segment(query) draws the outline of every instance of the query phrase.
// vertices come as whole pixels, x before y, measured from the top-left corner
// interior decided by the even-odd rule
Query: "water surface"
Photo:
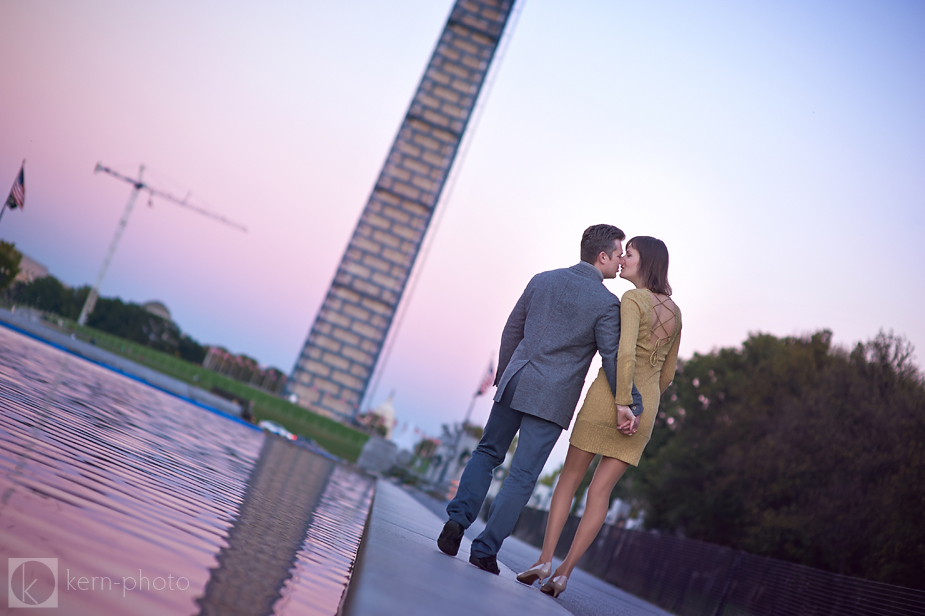
[[[238,422],[0,326],[0,567],[7,567],[7,558],[57,558],[58,614],[335,614],[347,582],[375,487],[368,477]]]

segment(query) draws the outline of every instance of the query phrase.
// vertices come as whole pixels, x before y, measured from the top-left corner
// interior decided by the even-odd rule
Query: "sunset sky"
[[[442,422],[460,421],[490,359],[496,357],[503,322],[532,274],[577,263],[580,234],[590,224],[608,222],[632,235],[653,235],[666,241],[671,255],[670,280],[685,318],[681,357],[741,343],[750,331],[792,336],[829,328],[842,346],[867,340],[882,329],[905,335],[925,358],[925,5],[917,1],[643,2],[528,0],[515,9],[515,22],[469,134],[467,153],[456,161],[455,182],[444,194],[371,404],[378,405],[394,390],[398,421],[436,436]],[[247,225],[246,235],[158,199],[137,205],[100,293],[136,302],[162,300],[185,333],[290,372],[451,8],[450,0],[366,2],[33,1],[0,3],[0,190],[6,191],[26,158],[26,210],[4,213],[0,234],[70,286],[93,283],[129,194],[129,185],[93,170],[98,161],[130,176],[144,163],[147,182]],[[490,405],[487,395],[477,403],[473,419],[484,422]],[[567,442],[562,438],[549,465],[561,462]],[[618,295],[631,287],[619,279],[607,284]]]

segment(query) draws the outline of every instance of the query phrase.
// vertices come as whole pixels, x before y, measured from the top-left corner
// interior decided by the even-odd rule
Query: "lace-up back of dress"
[[[650,358],[651,365],[656,366],[660,358],[658,353],[662,347],[669,347],[678,325],[676,306],[669,296],[654,293],[650,291],[653,305],[653,314],[650,338],[651,343],[654,348]]]

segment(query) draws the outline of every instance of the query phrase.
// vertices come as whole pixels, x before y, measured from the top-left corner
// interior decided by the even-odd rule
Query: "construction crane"
[[[77,321],[79,325],[85,325],[88,317],[93,310],[99,297],[99,290],[138,197],[141,192],[145,190],[149,195],[148,205],[152,205],[152,199],[156,196],[211,218],[246,233],[246,227],[205,209],[194,205],[188,202],[190,194],[181,200],[166,192],[153,188],[142,181],[144,166],[140,165],[137,179],[131,178],[102,165],[97,163],[94,173],[102,171],[128,183],[132,184],[133,188],[109,248],[94,285],[90,291]]]

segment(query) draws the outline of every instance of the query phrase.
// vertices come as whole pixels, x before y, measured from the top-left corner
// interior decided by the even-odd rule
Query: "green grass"
[[[312,412],[270,393],[229,378],[168,354],[107,333],[62,319],[58,325],[74,332],[77,337],[83,340],[94,340],[97,346],[175,378],[209,391],[216,386],[239,397],[253,402],[253,414],[258,421],[265,419],[275,421],[294,433],[314,440],[331,453],[352,462],[356,461],[363,446],[369,437],[364,433],[331,419]]]

